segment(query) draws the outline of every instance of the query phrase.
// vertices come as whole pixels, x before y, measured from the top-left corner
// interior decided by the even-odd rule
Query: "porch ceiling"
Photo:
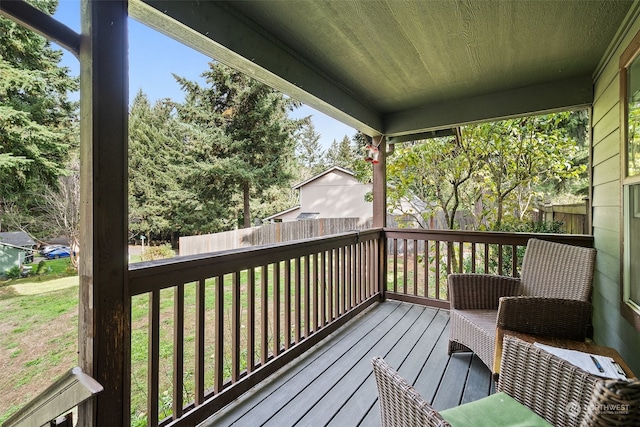
[[[560,1],[425,1],[415,0],[292,1],[191,1],[133,0],[128,8],[131,16],[219,60],[242,70],[294,97],[370,135],[400,136],[441,129],[464,123],[575,107],[592,103],[593,77],[632,4],[627,1],[572,0]]]

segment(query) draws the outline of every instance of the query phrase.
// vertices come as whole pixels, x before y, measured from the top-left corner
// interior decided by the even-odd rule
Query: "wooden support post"
[[[379,162],[373,164],[373,228],[379,228],[386,227],[386,145],[384,136],[378,136],[373,138],[373,145],[378,147],[379,151]]]
[[[128,289],[127,244],[127,193],[128,79],[127,0],[104,1],[81,0],[82,32],[80,51],[81,75],[81,196],[80,253],[79,358],[82,369],[104,386],[104,391],[80,407],[78,424],[84,426],[130,426],[130,301]]]
[[[378,163],[373,164],[373,228],[382,228],[386,227],[386,153],[386,142],[384,136],[378,136],[373,138],[373,145],[377,146],[379,150],[379,154]],[[378,288],[383,300],[386,289],[386,273],[387,269],[386,264],[386,249],[387,241],[383,234],[379,240],[378,249]]]

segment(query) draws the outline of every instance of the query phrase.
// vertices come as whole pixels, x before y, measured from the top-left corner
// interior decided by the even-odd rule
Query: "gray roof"
[[[5,243],[13,246],[29,248],[36,246],[36,242],[32,239],[30,235],[24,232],[19,231],[15,232],[4,232],[0,233],[0,243]]]

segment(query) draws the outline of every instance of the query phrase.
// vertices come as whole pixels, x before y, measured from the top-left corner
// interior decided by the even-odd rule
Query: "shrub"
[[[36,268],[35,274],[40,274],[42,271],[46,266],[46,262],[43,260],[41,260],[38,264]]]
[[[21,276],[21,269],[19,266],[15,266],[5,272],[5,276],[9,279],[19,279]]]
[[[140,256],[142,261],[148,261],[160,259],[169,258],[175,256],[174,252],[169,244],[166,244],[158,246],[154,246],[146,248],[144,253]]]

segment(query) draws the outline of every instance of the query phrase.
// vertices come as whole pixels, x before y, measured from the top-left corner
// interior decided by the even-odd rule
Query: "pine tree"
[[[78,89],[78,80],[70,78],[68,68],[58,66],[63,52],[52,49],[51,44],[42,37],[8,19],[0,18],[0,222],[7,206],[13,206],[19,212],[28,212],[37,201],[32,195],[44,192],[45,185],[56,187],[59,176],[65,173],[65,165],[69,159],[70,148],[74,141],[73,133],[75,129],[73,125],[77,115],[77,104],[68,100],[67,93]],[[47,13],[52,14],[57,6],[57,1],[40,0],[33,3]]]
[[[224,144],[220,138],[212,139],[210,165],[202,176],[203,181],[210,189],[213,198],[222,190],[241,195],[241,217],[244,228],[251,226],[251,197],[259,197],[262,191],[273,186],[287,186],[292,176],[291,160],[294,156],[295,142],[293,138],[301,123],[288,118],[287,113],[299,105],[267,86],[219,63],[212,62],[208,71],[203,74],[209,87],[202,87],[198,84],[178,77],[178,81],[187,94],[185,104],[180,110],[182,119],[200,128],[205,134],[209,132],[221,132],[224,136]]]
[[[324,162],[324,151],[320,143],[320,134],[316,132],[313,123],[309,121],[303,125],[297,136],[296,155],[296,159],[300,166],[300,170],[298,179],[303,180],[315,175],[323,171],[325,167]]]

